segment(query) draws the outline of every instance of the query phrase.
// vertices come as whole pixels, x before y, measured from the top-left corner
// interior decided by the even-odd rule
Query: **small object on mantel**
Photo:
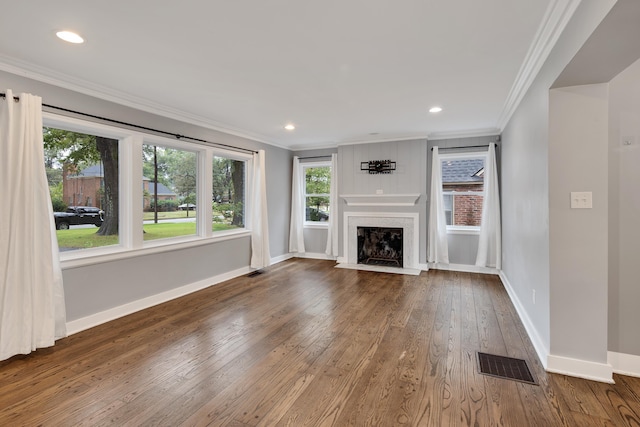
[[[361,170],[366,171],[370,174],[390,174],[394,170],[396,170],[396,163],[389,160],[371,160],[367,162],[361,162]]]

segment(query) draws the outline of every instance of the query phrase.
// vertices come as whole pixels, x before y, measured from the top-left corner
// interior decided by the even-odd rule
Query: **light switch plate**
[[[592,192],[571,192],[571,209],[592,209]]]

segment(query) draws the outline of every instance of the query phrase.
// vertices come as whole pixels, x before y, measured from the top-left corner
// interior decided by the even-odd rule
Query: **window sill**
[[[304,228],[307,229],[328,229],[328,222],[305,222],[304,224]]]
[[[61,266],[63,270],[119,260],[122,259],[172,251],[211,244],[250,236],[251,231],[246,229],[235,231],[224,231],[216,233],[216,235],[206,238],[195,236],[190,236],[177,239],[149,242],[145,247],[133,249],[127,249],[120,246],[113,246],[84,250],[73,253],[61,253]]]
[[[479,235],[480,233],[480,227],[457,226],[447,226],[447,234],[451,234],[474,235]]]

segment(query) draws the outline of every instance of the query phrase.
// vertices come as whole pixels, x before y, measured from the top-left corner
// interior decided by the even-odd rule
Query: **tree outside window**
[[[325,163],[321,165],[316,164],[312,165],[303,165],[303,169],[305,178],[305,220],[311,222],[327,222],[330,214],[330,195],[331,173],[331,167]]]

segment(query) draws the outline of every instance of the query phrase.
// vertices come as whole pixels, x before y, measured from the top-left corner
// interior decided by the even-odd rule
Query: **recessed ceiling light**
[[[295,126],[292,124],[288,124],[283,127],[287,130],[291,130],[290,131],[295,129]]]
[[[442,111],[442,108],[437,106],[433,107],[428,111],[431,113],[437,113]]]
[[[84,40],[81,36],[76,33],[69,31],[60,31],[56,33],[56,36],[61,39],[70,43],[79,44],[84,42]]]

